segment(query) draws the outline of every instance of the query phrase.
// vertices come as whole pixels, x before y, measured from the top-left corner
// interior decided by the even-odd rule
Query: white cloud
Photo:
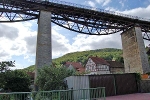
[[[113,11],[117,11],[120,12],[118,10],[112,7],[106,7],[105,10]]]
[[[0,61],[5,61],[7,59],[5,58],[10,59],[9,52],[8,54],[5,50],[1,49],[0,52]]]
[[[150,10],[150,5],[145,8],[140,7],[138,8],[133,9],[124,11],[121,13],[124,13],[130,15],[141,17],[145,18],[150,19],[149,15],[150,17],[150,13],[148,13]]]
[[[11,56],[17,56],[24,55],[26,54],[28,50],[31,50],[27,48],[26,47],[26,41],[24,41],[24,38],[27,37],[36,35],[36,32],[32,32],[30,29],[30,28],[32,25],[32,23],[30,23],[35,21],[30,21],[32,22],[15,23],[10,23],[0,24],[0,27],[3,28],[2,33],[1,31],[2,35],[1,33],[2,36],[0,38],[1,42],[0,43],[0,47],[3,49],[0,49],[0,55],[4,55],[5,53],[5,56],[0,56],[0,61],[9,60],[13,57]],[[6,52],[3,52],[4,51]]]
[[[123,8],[124,6],[124,0],[120,0],[119,3],[119,5],[120,3]]]
[[[104,2],[104,0],[96,0],[96,2],[100,4]]]
[[[122,48],[121,43],[121,38],[119,33],[117,33],[117,34],[101,36],[95,36],[85,35],[81,34],[77,35],[78,36],[74,38],[74,43],[72,45],[73,50],[76,51],[92,50],[94,49],[109,48]],[[117,40],[113,39],[116,38],[117,38]]]
[[[70,47],[69,40],[64,36],[58,33],[57,32],[57,31],[52,29],[52,54],[53,58],[59,57],[60,56],[68,52],[69,49],[68,48]]]
[[[18,36],[18,32],[17,28],[15,28],[11,26],[12,27],[8,26],[7,26],[3,24],[1,24],[0,27],[0,34],[1,32],[0,37],[1,39],[2,37],[5,38],[12,40],[16,39]],[[9,29],[9,30],[8,31],[8,29]]]
[[[103,6],[105,6],[112,1],[110,0],[105,0],[105,3],[104,1]]]
[[[112,0],[96,0],[97,3],[102,4],[102,6],[104,6],[108,5],[111,1]]]
[[[37,35],[33,36],[26,37],[25,36],[24,41],[26,41],[26,45],[27,51],[28,53],[33,54],[35,55],[36,49],[36,47]]]
[[[117,14],[117,12],[121,14],[125,14],[131,16],[143,18],[142,20],[145,20],[150,21],[150,13],[148,13],[150,10],[150,5],[148,6],[144,8],[145,7],[140,7],[128,10],[122,11],[121,11],[118,9],[116,9],[112,7],[108,7],[104,10],[115,11]]]
[[[92,1],[87,1],[87,2],[90,6],[95,8],[95,3]]]

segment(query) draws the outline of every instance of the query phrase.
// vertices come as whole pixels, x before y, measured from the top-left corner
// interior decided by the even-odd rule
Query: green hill
[[[28,67],[23,69],[25,72],[33,72],[35,69],[35,65],[32,65]]]
[[[88,57],[93,56],[97,56],[105,59],[106,60],[114,60],[118,61],[123,62],[122,51],[121,49],[109,48],[104,48],[106,49],[101,49],[93,50],[85,51],[77,52],[69,53],[65,55],[64,55],[61,57],[54,59],[53,58],[53,62],[56,66],[60,66],[67,61],[74,62],[81,62],[84,66],[87,61]],[[30,67],[23,69],[26,71],[32,71],[34,70],[34,66],[36,65],[31,65],[33,66],[28,66]]]
[[[106,49],[101,49],[86,51],[79,52],[69,53],[63,56],[56,59],[53,59],[53,61],[56,65],[60,65],[66,62],[66,61],[75,62],[80,62],[84,65],[87,61],[88,57],[93,56],[97,56],[105,59],[106,60],[117,60],[119,61],[121,59],[122,55],[122,50],[120,49],[108,48],[104,48]]]

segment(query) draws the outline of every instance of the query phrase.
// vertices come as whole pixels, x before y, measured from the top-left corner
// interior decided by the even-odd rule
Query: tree
[[[15,67],[15,61],[4,61],[0,62],[0,73],[8,71],[10,71],[10,67]]]
[[[117,57],[116,60],[117,61],[123,63],[124,63],[124,58],[120,56],[121,57]]]
[[[3,89],[4,88],[5,80],[5,73],[0,73],[0,89]]]
[[[12,92],[29,92],[30,91],[29,87],[31,82],[30,79],[30,77],[24,72],[20,70],[16,70],[12,71],[9,71],[1,73],[0,74],[1,77],[2,75],[3,79],[0,79],[0,80],[2,83],[0,84],[0,88],[1,87],[5,90],[10,90]]]
[[[15,61],[3,61],[1,62],[0,63],[0,88],[4,88],[5,87],[6,79],[6,72],[10,71],[10,67],[15,67]]]
[[[15,70],[13,71],[7,72],[6,75],[6,80],[5,89],[9,88],[12,92],[29,92],[30,91],[29,87],[31,82],[30,77],[27,75],[28,74],[20,70]]]
[[[47,66],[40,69],[38,69],[38,74],[37,78],[36,83],[38,86],[39,90],[44,91],[56,90],[60,89],[64,89],[66,87],[63,80],[65,80],[63,79],[74,74],[74,72],[65,68],[66,67],[59,67],[59,68],[51,66]]]
[[[23,69],[22,70],[26,72],[33,72],[35,69],[35,65],[32,65],[28,67]]]

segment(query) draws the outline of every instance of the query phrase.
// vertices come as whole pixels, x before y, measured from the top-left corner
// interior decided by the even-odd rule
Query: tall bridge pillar
[[[145,48],[143,39],[142,34],[141,28],[137,26],[135,27],[134,27],[122,33],[121,34],[122,39],[123,53],[125,68],[125,73],[141,73],[141,74],[145,73],[150,72],[150,68],[149,66],[148,59]]]
[[[52,62],[52,54],[51,39],[51,12],[44,11],[40,11],[40,13],[38,21],[38,31],[37,40],[36,55],[36,61],[35,76],[35,80],[37,76],[37,69],[47,65],[48,67]]]

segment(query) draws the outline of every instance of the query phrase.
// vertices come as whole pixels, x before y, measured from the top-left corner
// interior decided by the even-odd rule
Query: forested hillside
[[[97,56],[105,59],[106,60],[114,60],[119,61],[123,63],[122,51],[121,49],[109,48],[104,48],[106,49],[101,49],[93,50],[78,52],[69,53],[61,57],[54,59],[53,58],[53,63],[57,66],[59,67],[60,66],[64,63],[68,61],[73,62],[81,62],[84,66],[86,62],[87,62],[88,58],[88,57],[93,56]],[[29,66],[30,67],[23,69],[26,71],[34,71],[34,66],[36,65],[33,65]]]
[[[88,57],[93,56],[97,56],[105,59],[106,60],[114,60],[121,61],[122,59],[122,50],[120,49],[108,48],[104,48],[106,49],[101,49],[86,51],[79,52],[69,53],[63,56],[56,59],[53,59],[53,62],[57,65],[59,65],[65,63],[66,61],[75,62],[80,62],[84,65],[86,62],[88,58]]]
[[[25,72],[33,72],[35,69],[35,65],[32,65],[28,67],[23,69]]]

